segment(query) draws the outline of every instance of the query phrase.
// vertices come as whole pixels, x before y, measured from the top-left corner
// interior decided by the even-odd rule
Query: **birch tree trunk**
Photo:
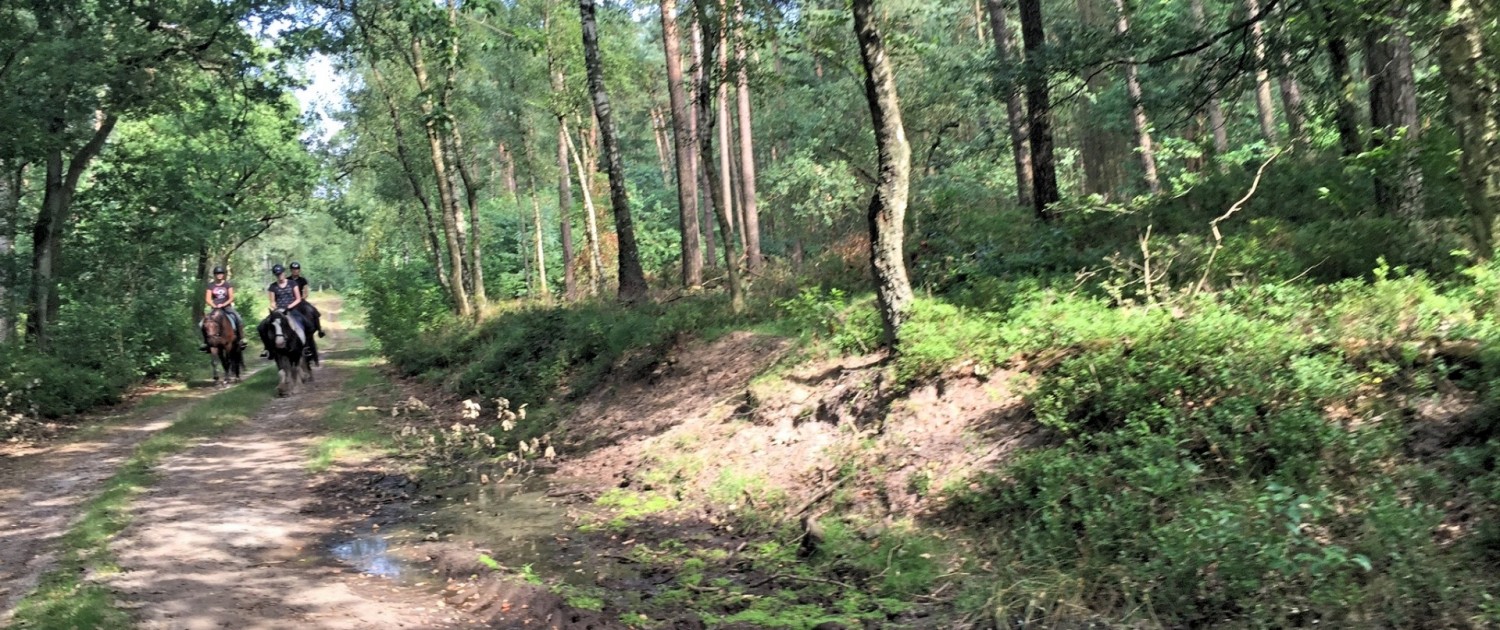
[[[599,234],[596,211],[589,182],[584,179],[586,170],[571,137],[564,127],[563,136],[567,144],[567,151],[572,154],[578,177],[586,214],[586,234],[590,252],[589,263],[591,295],[597,296],[601,293],[602,258],[599,241]]]
[[[619,300],[626,303],[635,303],[646,298],[648,289],[639,257],[629,203],[623,163],[617,140],[610,101],[605,84],[598,43],[595,13],[595,0],[579,0],[585,61],[595,113],[598,120],[610,185],[610,194],[618,244]]]
[[[573,260],[575,255],[572,234],[571,218],[573,197],[571,188],[568,144],[565,117],[558,116],[557,156],[560,240],[564,270],[564,300],[571,301],[577,299],[577,280]]]
[[[440,214],[448,250],[451,275],[450,289],[452,299],[460,316],[472,317],[474,312],[466,287],[468,281],[463,240],[463,223],[460,219],[440,130],[435,115],[429,75],[425,63],[420,42],[414,35],[411,41],[412,67],[419,89],[425,95],[421,102],[425,132],[428,139],[429,152],[439,194]]]
[[[1132,109],[1132,123],[1138,139],[1137,148],[1143,169],[1144,179],[1150,192],[1155,195],[1161,193],[1161,188],[1155,156],[1155,150],[1150,130],[1149,120],[1143,102],[1143,96],[1136,63],[1126,63],[1125,68],[1126,86]],[[1122,38],[1128,36],[1130,30],[1128,9],[1125,0],[1115,0],[1117,15],[1117,32]]]
[[[1277,143],[1277,131],[1275,117],[1274,102],[1272,97],[1263,25],[1262,20],[1255,20],[1249,27],[1255,72],[1255,92],[1259,123],[1263,136],[1267,142],[1273,145]],[[1261,12],[1259,0],[1244,0],[1247,14],[1252,19]]]
[[[380,92],[387,106],[387,112],[393,128],[398,161],[415,198],[423,208],[431,262],[437,274],[440,286],[452,297],[452,292],[449,276],[442,257],[443,247],[437,236],[437,229],[433,214],[431,202],[416,170],[414,160],[411,156],[401,119],[401,115],[378,67],[371,63],[371,71],[376,91]]]
[[[878,182],[868,210],[872,266],[887,344],[898,347],[901,327],[909,316],[914,298],[907,275],[904,256],[904,220],[909,194],[911,149],[904,130],[894,72],[875,19],[873,0],[853,0],[854,27],[866,73],[865,89],[875,132],[879,166]]]

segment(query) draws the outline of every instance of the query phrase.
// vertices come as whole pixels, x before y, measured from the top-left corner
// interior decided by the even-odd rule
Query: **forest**
[[[23,587],[0,580],[1,621],[29,628],[160,626],[133,587],[127,542],[173,459],[305,403],[320,441],[308,479],[362,470],[410,476],[413,505],[511,479],[559,479],[540,495],[568,512],[542,538],[555,557],[625,567],[580,584],[562,563],[506,554],[518,535],[492,521],[469,535],[463,571],[509,585],[451,606],[477,627],[641,628],[1494,627],[1500,618],[1500,271],[1495,234],[1500,195],[1500,2],[1440,0],[0,0],[0,440],[0,526],[19,526],[28,467],[72,461],[27,450],[85,437],[102,413],[154,404],[197,405],[157,437],[127,444],[85,512],[113,525],[61,536],[58,565]],[[252,329],[246,383],[197,399],[208,359],[198,347],[211,268],[226,266],[248,325],[266,316],[270,265],[299,261],[336,324],[328,368],[292,399],[273,400]],[[439,538],[414,512],[376,525]],[[555,617],[514,617],[520,591]],[[393,493],[380,480],[329,496]]]

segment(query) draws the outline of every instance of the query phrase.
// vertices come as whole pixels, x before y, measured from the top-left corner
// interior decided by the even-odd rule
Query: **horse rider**
[[[303,303],[301,292],[298,284],[285,276],[285,270],[281,264],[275,264],[271,270],[276,279],[267,288],[271,305],[271,312],[280,312],[284,314],[291,327],[303,345],[303,352],[305,356],[312,356],[312,348],[308,345],[301,316],[296,308]],[[268,346],[260,357],[269,358],[272,349]]]
[[[235,290],[233,285],[226,280],[226,269],[222,266],[216,266],[213,270],[214,280],[209,283],[205,291],[205,301],[211,310],[221,310],[229,319],[238,337],[240,349],[245,349],[246,345],[241,318],[234,308]],[[205,317],[200,322],[200,330],[205,341],[199,350],[207,352],[209,348],[208,343]]]
[[[321,328],[321,314],[316,307],[307,301],[309,281],[302,275],[300,262],[294,261],[289,264],[289,279],[297,284],[303,300],[299,307],[301,315],[312,324],[312,328],[319,338],[325,337],[325,333]]]

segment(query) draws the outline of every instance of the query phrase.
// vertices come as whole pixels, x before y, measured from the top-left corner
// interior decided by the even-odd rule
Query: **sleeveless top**
[[[229,295],[233,285],[227,282],[220,283],[210,283],[208,287],[213,303],[217,306],[225,305],[229,300]]]
[[[279,286],[277,282],[272,282],[268,287],[267,291],[274,294],[276,307],[279,308],[285,308],[295,301],[295,297],[294,292],[298,285],[295,282],[288,280],[285,286]]]

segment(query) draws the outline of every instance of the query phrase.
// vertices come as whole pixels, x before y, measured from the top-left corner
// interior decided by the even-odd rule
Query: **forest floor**
[[[324,303],[331,324],[316,382],[287,398],[273,399],[274,374],[270,370],[222,393],[206,388],[161,393],[133,409],[82,423],[85,429],[49,444],[9,445],[0,453],[0,599],[4,603],[0,624],[21,627],[114,627],[125,618],[143,628],[441,628],[488,627],[445,605],[436,590],[407,582],[376,580],[339,562],[326,545],[344,526],[340,512],[324,508],[318,475],[308,461],[323,436],[322,418],[337,401],[364,353],[362,340],[337,323],[340,303]],[[182,441],[165,439],[185,419],[208,417],[215,406],[245,404],[219,398],[236,392],[254,397],[244,420],[219,424],[223,431]],[[90,603],[92,592],[107,593],[102,604]],[[145,475],[134,475],[141,462],[150,463]]]

